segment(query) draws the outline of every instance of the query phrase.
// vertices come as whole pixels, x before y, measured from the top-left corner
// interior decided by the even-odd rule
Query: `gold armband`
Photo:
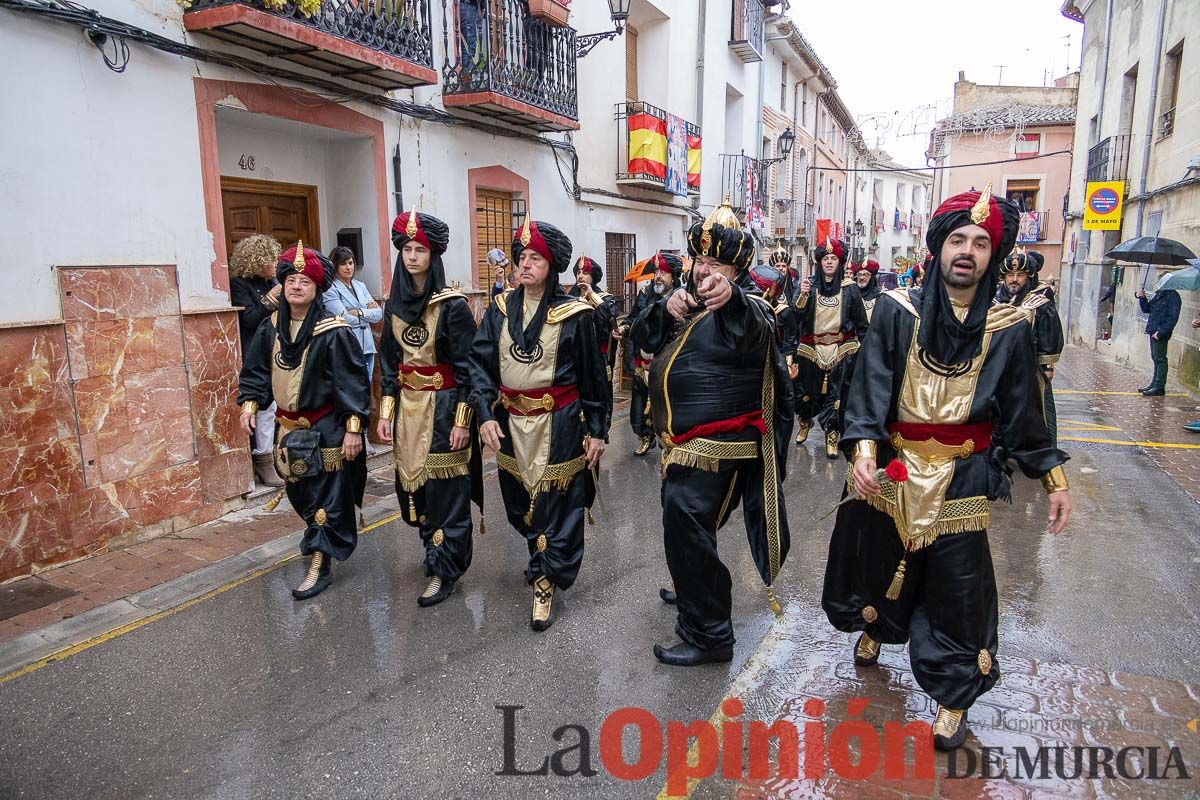
[[[599,307],[602,303],[601,299],[594,291],[589,293],[584,299],[588,304],[595,308]]]
[[[1053,468],[1040,479],[1047,494],[1051,494],[1068,490],[1069,486],[1062,466],[1058,465]]]
[[[271,310],[275,310],[278,306],[278,300],[265,295],[260,302],[268,309]]]
[[[873,440],[861,439],[856,442],[854,449],[854,460],[855,462],[861,459],[877,460],[877,443]]]
[[[380,418],[383,419],[391,420],[393,416],[395,407],[395,398],[391,396],[383,396],[380,401],[379,412]]]
[[[362,421],[360,417],[356,415],[351,415],[346,418],[345,428],[347,433],[358,434],[362,432]]]
[[[472,422],[474,413],[473,408],[468,404],[463,402],[459,402],[456,407],[454,426],[464,428],[469,428]]]
[[[258,410],[258,403],[255,401],[249,400],[251,401],[245,401],[241,406],[241,410],[243,414],[256,414]]]

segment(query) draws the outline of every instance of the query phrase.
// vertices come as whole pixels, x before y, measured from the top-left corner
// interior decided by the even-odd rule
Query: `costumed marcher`
[[[479,449],[472,445],[477,430],[470,398],[471,380],[468,356],[477,329],[465,294],[447,286],[442,258],[449,241],[449,228],[441,219],[414,210],[397,215],[392,227],[392,242],[398,250],[381,340],[381,404],[377,433],[384,442],[393,442],[395,489],[406,524],[417,529],[424,548],[424,572],[429,581],[417,599],[419,607],[436,605],[448,597],[471,563],[473,525],[470,507],[472,499],[482,508],[482,469]]]
[[[642,456],[655,446],[656,442],[651,423],[651,396],[648,383],[649,372],[656,352],[645,347],[630,343],[626,337],[627,362],[631,367],[631,399],[629,419],[634,433],[640,440],[634,455]],[[644,303],[640,294],[634,310],[621,325],[626,334],[638,317],[643,316],[654,303],[668,296],[675,289],[681,286],[683,275],[683,263],[678,255],[658,251],[646,264],[643,274],[650,273],[653,277]]]
[[[751,233],[742,230],[727,201],[688,232],[688,250],[693,258],[689,288],[676,290],[646,311],[631,328],[629,338],[642,349],[659,353],[649,371],[653,425],[663,444],[661,494],[665,551],[677,598],[676,646],[654,645],[655,657],[666,664],[686,666],[732,659],[731,574],[718,556],[716,535],[740,503],[753,557],[775,613],[783,613],[771,589],[789,549],[789,533],[782,490],[792,412],[790,386],[775,334],[775,314],[770,302],[763,299],[748,271],[755,253]]]
[[[825,434],[826,454],[831,459],[837,459],[841,426],[840,400],[845,379],[852,372],[853,360],[868,326],[868,321],[858,285],[844,275],[846,256],[844,242],[828,236],[824,244],[815,248],[814,259],[818,268],[817,276],[803,279],[794,306],[798,309],[797,322],[798,340],[794,358],[789,358],[789,373],[795,381],[797,422],[796,444],[806,441],[814,415]]]
[[[800,289],[800,282],[798,270],[792,263],[792,257],[788,251],[779,245],[771,254],[767,264],[781,272],[784,277],[783,293],[788,303],[794,303]]]
[[[575,283],[568,294],[589,304],[594,310],[593,317],[599,349],[605,363],[608,387],[608,408],[606,424],[606,430],[610,429],[613,410],[613,377],[615,365],[616,349],[613,343],[613,334],[617,321],[616,299],[602,288],[603,271],[596,261],[586,256],[580,256],[573,268]]]
[[[1043,401],[1043,414],[1053,445],[1057,448],[1057,421],[1052,385],[1055,368],[1064,347],[1063,327],[1056,307],[1054,291],[1048,284],[1039,284],[1038,274],[1044,263],[1044,257],[1038,251],[1017,249],[1010,254],[1002,267],[1000,284],[996,291],[995,302],[1020,307],[1029,314],[1034,333],[1035,351],[1037,355],[1038,375]]]
[[[286,478],[285,495],[307,526],[300,544],[301,554],[310,558],[304,579],[292,593],[297,601],[320,594],[331,582],[331,560],[344,561],[352,554],[358,537],[356,506],[361,504],[367,478],[364,427],[370,412],[370,391],[363,365],[365,358],[350,326],[341,318],[326,311],[321,296],[333,282],[333,264],[316,250],[308,249],[299,242],[280,256],[276,276],[284,286],[270,324],[259,325],[238,378],[242,430],[252,433],[257,410],[276,403],[276,441],[274,454],[277,470]]]
[[[912,671],[919,686],[939,704],[932,729],[938,749],[954,749],[965,740],[967,709],[998,680],[997,593],[987,534],[991,501],[1011,499],[1010,458],[1031,478],[1040,478],[1049,496],[1050,532],[1061,532],[1071,512],[1063,468],[1067,455],[1052,446],[1042,418],[1031,325],[1022,309],[992,303],[992,286],[1017,234],[1018,208],[1011,201],[990,195],[990,183],[983,193],[972,191],[949,198],[934,211],[927,232],[927,245],[937,256],[920,288],[891,290],[880,297],[854,372],[846,406],[842,449],[854,458],[846,489],[856,497],[838,509],[825,573],[822,606],[835,629],[861,632],[854,649],[857,665],[877,664],[881,644],[909,644]],[[895,468],[894,480],[876,480],[876,465]]]
[[[855,280],[859,288],[867,318],[869,324],[878,297],[882,294],[882,290],[878,283],[877,276],[880,266],[876,260],[866,259],[855,270]]]
[[[578,574],[584,554],[584,524],[596,494],[596,470],[605,447],[609,401],[605,366],[596,341],[592,306],[564,293],[558,277],[570,267],[571,241],[551,223],[527,220],[514,237],[511,251],[519,286],[497,298],[485,313],[470,353],[472,400],[480,425],[480,439],[496,454],[499,482],[509,522],[526,540],[529,558],[525,576],[534,591],[530,625],[536,632],[548,629],[555,619],[554,592],[570,588]]]

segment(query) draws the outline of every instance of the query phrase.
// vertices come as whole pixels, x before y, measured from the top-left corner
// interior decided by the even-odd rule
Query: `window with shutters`
[[[626,52],[626,99],[633,101],[639,100],[638,85],[638,32],[632,25],[627,24],[625,36]]]
[[[486,255],[491,249],[500,249],[508,258],[511,251],[513,232],[523,224],[526,211],[526,200],[515,197],[513,193],[477,187],[475,196],[477,242],[475,271],[475,287],[490,289],[493,282],[492,269]],[[490,291],[485,296],[485,303],[490,301]]]

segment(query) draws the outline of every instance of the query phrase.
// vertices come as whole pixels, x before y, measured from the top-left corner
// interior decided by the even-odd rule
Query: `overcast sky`
[[[963,3],[946,0],[921,0],[917,2],[888,2],[884,0],[848,0],[838,3],[818,3],[811,0],[792,0],[789,14],[837,80],[839,94],[859,123],[868,144],[874,146],[878,137],[883,147],[902,165],[923,165],[929,130],[938,118],[948,115],[958,70],[965,70],[967,79],[982,84],[1051,86],[1054,78],[1078,69],[1083,26],[1060,15],[1060,0],[1002,0],[998,2]]]

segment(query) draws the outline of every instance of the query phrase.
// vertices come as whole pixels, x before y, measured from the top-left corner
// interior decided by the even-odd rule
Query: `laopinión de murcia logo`
[[[615,709],[602,720],[595,752],[592,731],[582,724],[561,724],[552,730],[542,751],[517,753],[517,727],[532,724],[523,705],[495,705],[501,715],[503,763],[496,776],[555,776],[561,778],[590,778],[599,775],[597,766],[619,780],[640,781],[653,777],[665,763],[668,795],[684,795],[689,781],[718,775],[730,779],[764,780],[769,778],[817,780],[831,773],[847,780],[865,780],[880,773],[887,779],[933,779],[935,774],[931,727],[927,721],[885,722],[881,728],[863,719],[848,719],[829,726],[823,719],[826,701],[812,697],[802,706],[808,719],[801,727],[787,720],[743,720],[744,704],[735,697],[722,701],[718,720],[663,721],[640,706]],[[1048,746],[960,748],[948,754],[946,778],[1019,778],[1037,780],[1093,780],[1106,777],[1128,780],[1189,780],[1190,774],[1178,746]],[[867,698],[849,698],[847,709],[849,717],[860,717],[870,705]],[[1009,716],[1007,730],[1021,727],[1018,718]],[[626,736],[638,744],[626,756]],[[913,755],[911,763],[905,757],[910,741]]]

